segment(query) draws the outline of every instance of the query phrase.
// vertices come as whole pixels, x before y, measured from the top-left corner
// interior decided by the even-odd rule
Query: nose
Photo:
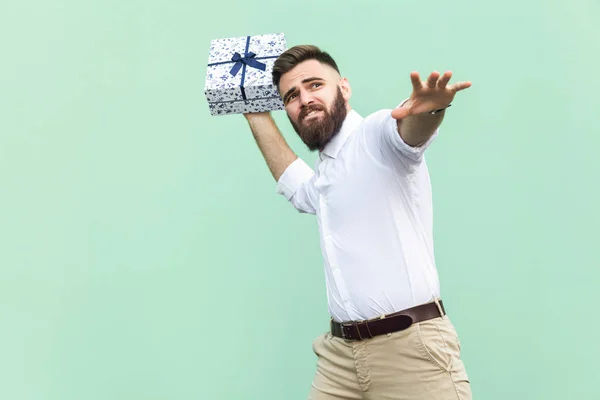
[[[311,94],[307,91],[301,90],[300,93],[300,101],[303,106],[306,106],[312,103],[313,103],[314,100]]]

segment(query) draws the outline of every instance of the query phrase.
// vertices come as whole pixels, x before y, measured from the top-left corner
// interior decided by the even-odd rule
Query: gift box
[[[271,111],[285,109],[280,95],[272,80],[272,73],[273,65],[278,56],[287,49],[284,35],[280,33],[262,35],[216,39],[211,41],[205,84],[205,95],[209,104],[211,115],[221,115]]]

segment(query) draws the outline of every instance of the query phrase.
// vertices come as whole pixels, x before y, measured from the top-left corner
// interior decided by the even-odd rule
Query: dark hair
[[[297,65],[307,60],[314,59],[335,69],[339,74],[339,69],[333,58],[326,52],[313,45],[297,45],[287,50],[278,57],[274,64],[272,74],[274,84],[278,89],[281,77],[281,76],[291,70]]]

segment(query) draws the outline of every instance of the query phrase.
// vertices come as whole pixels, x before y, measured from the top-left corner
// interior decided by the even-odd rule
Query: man
[[[461,358],[458,336],[446,313],[441,299],[433,249],[431,188],[424,152],[437,135],[439,126],[456,93],[471,86],[469,82],[449,84],[451,73],[432,73],[424,83],[416,72],[411,73],[413,92],[400,106],[392,110],[381,110],[363,118],[350,107],[351,86],[329,54],[314,46],[303,45],[290,48],[275,61],[272,78],[282,97],[289,120],[297,133],[310,150],[319,152],[314,170],[296,156],[286,143],[269,113],[245,114],[252,132],[282,195],[301,213],[316,214],[320,233],[331,324],[330,331],[316,338],[312,345],[319,362],[308,399],[383,399],[430,400],[471,399],[470,384]]]

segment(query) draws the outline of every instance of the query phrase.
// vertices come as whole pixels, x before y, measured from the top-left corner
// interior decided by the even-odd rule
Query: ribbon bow
[[[236,76],[240,69],[242,68],[243,64],[247,65],[250,67],[256,68],[265,71],[266,69],[266,64],[260,62],[255,59],[256,54],[252,52],[246,52],[245,57],[243,57],[237,52],[235,52],[231,59],[235,63],[230,72],[231,75]]]

